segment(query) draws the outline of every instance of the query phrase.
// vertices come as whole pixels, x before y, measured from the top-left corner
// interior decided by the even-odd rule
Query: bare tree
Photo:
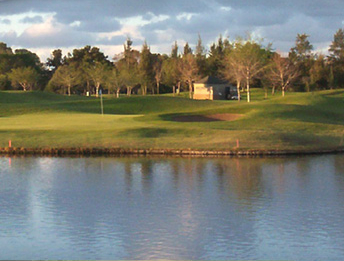
[[[240,91],[241,83],[244,79],[243,66],[241,62],[240,55],[240,53],[236,50],[234,50],[226,54],[224,62],[224,68],[221,72],[224,78],[229,81],[234,81],[236,82],[238,97],[238,101],[242,100],[241,99]]]
[[[272,59],[271,64],[269,67],[266,75],[274,87],[273,88],[276,86],[280,86],[282,91],[282,95],[284,98],[285,94],[285,91],[292,81],[294,81],[299,75],[300,74],[298,69],[288,58],[284,58],[280,55],[277,53],[275,53]]]
[[[233,48],[227,56],[227,70],[233,70],[233,73],[227,73],[229,78],[235,79],[238,87],[241,81],[246,80],[247,98],[247,102],[250,102],[250,84],[253,79],[257,78],[263,70],[264,70],[267,58],[267,50],[263,49],[261,45],[254,41],[250,39],[245,41],[238,39],[235,43]]]
[[[193,82],[197,79],[199,75],[198,72],[198,68],[196,60],[193,54],[189,53],[185,55],[184,55],[179,64],[179,69],[181,76],[182,80],[186,82],[188,84],[189,90],[189,98],[192,99]]]

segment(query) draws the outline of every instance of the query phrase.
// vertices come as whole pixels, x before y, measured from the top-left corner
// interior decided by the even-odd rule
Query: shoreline
[[[219,150],[208,150],[186,149],[135,149],[113,148],[39,148],[7,147],[5,148],[0,148],[0,155],[15,156],[29,156],[33,155],[38,156],[123,156],[140,155],[163,156],[200,156],[204,157],[211,156],[228,156],[232,157],[243,156],[285,156],[310,155],[335,154],[344,153],[344,147],[340,147],[331,149],[315,149],[293,150],[281,150],[273,149],[269,150],[249,149]]]

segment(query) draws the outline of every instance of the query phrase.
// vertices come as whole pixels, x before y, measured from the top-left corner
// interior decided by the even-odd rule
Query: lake
[[[130,157],[108,158],[104,157],[80,158],[21,157],[16,158],[0,157],[0,259],[174,259],[220,260],[237,259],[251,259],[342,260],[344,255],[344,155],[272,158],[172,158]]]

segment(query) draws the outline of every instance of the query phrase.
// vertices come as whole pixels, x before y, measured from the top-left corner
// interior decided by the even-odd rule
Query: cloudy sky
[[[170,53],[172,43],[176,40],[181,48],[187,41],[192,46],[196,45],[199,33],[206,48],[221,35],[232,39],[250,32],[255,36],[264,38],[266,42],[271,42],[274,49],[287,53],[294,44],[297,33],[306,33],[310,36],[310,40],[316,50],[325,54],[336,30],[343,27],[344,15],[344,0],[338,0],[226,0],[79,0],[0,0],[0,41],[5,42],[14,49],[19,48],[26,48],[38,54],[44,60],[48,57],[53,49],[59,48],[65,52],[88,45],[97,46],[107,55],[111,58],[123,50],[123,44],[128,36],[133,40],[135,49],[140,49],[145,38],[153,52]]]

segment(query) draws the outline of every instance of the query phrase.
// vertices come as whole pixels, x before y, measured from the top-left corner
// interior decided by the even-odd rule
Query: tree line
[[[93,94],[98,96],[100,90],[119,97],[120,93],[124,93],[129,96],[134,93],[144,95],[188,91],[191,99],[193,90],[193,83],[203,77],[211,75],[228,81],[237,87],[239,96],[241,92],[247,92],[247,100],[250,101],[250,87],[263,88],[273,94],[278,90],[284,95],[287,89],[295,91],[309,91],[344,87],[344,29],[339,29],[335,34],[326,56],[314,52],[308,34],[297,34],[294,46],[285,57],[272,49],[271,45],[264,46],[261,41],[248,37],[244,39],[239,37],[233,41],[221,36],[210,47],[208,52],[204,46],[200,35],[194,51],[187,42],[180,51],[176,41],[173,45],[170,54],[152,53],[148,45],[145,41],[140,51],[133,49],[133,42],[129,37],[124,44],[123,52],[114,56],[111,60],[101,52],[99,48],[88,46],[74,50],[65,56],[60,49],[54,50],[46,62],[42,63],[37,55],[25,49],[18,49],[14,51],[4,43],[0,43],[0,89],[44,90],[68,95],[75,94]]]

